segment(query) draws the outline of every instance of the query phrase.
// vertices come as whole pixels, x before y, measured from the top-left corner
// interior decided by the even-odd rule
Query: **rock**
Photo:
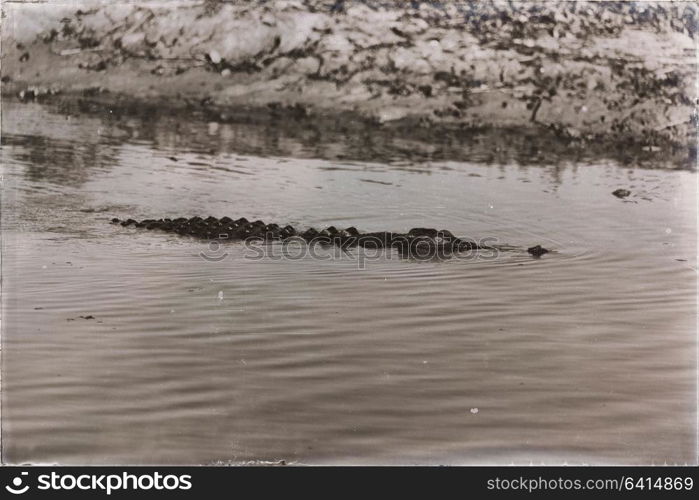
[[[214,49],[212,49],[208,54],[209,60],[214,64],[219,64],[222,60],[222,58],[218,51]]]
[[[353,45],[348,41],[347,37],[341,34],[334,33],[329,35],[324,38],[321,42],[323,48],[328,51],[339,52],[344,52],[348,53],[352,51]]]
[[[266,67],[266,71],[267,71],[273,75],[274,78],[282,74],[293,64],[294,64],[294,60],[288,57],[282,56],[276,58]]]
[[[125,34],[120,40],[121,46],[125,49],[130,51],[134,51],[137,49],[142,48],[145,38],[145,32],[138,32],[129,33]]]
[[[315,57],[306,57],[297,59],[294,68],[295,70],[305,75],[317,73],[320,67],[320,61]]]
[[[397,121],[407,117],[410,111],[406,108],[398,107],[389,107],[379,110],[376,114],[376,120],[381,124],[393,121]]]
[[[422,85],[418,87],[418,90],[426,97],[431,97],[432,95],[432,86],[430,85]]]
[[[418,53],[414,48],[404,48],[400,47],[394,51],[390,57],[392,63],[397,71],[409,71],[418,74],[428,74],[432,71],[432,67],[430,65],[425,59],[422,54]]]
[[[626,189],[621,188],[612,192],[613,195],[617,197],[622,199],[628,197],[631,193],[631,191]]]

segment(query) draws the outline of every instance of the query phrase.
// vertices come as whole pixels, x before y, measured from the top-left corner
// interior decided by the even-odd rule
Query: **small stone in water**
[[[612,192],[613,195],[619,198],[623,198],[628,197],[631,193],[630,191],[626,189],[621,188]]]

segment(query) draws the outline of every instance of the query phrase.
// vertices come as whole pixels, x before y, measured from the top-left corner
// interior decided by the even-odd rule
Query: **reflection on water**
[[[331,140],[321,130],[294,130],[160,117],[152,120],[104,113],[76,114],[40,106],[3,104],[3,459],[9,462],[112,463],[236,463],[285,460],[290,463],[683,463],[696,461],[696,172],[645,168],[600,160],[558,161],[518,144],[492,146],[470,142],[415,143],[396,136],[352,135]],[[494,260],[428,262],[376,258],[360,270],[355,259],[247,259],[240,243],[225,246],[226,258],[208,262],[199,256],[206,244],[177,236],[110,225],[108,219],[191,216],[237,216],[305,226],[352,225],[364,231],[440,226],[472,238],[492,237],[512,249]],[[557,251],[535,261],[523,249],[538,242]],[[621,186],[634,193],[625,202],[609,194]]]

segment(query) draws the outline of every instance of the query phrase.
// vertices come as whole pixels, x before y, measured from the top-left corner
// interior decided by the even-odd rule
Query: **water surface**
[[[444,145],[424,146],[394,137],[392,142],[320,141],[309,131],[290,136],[270,127],[157,117],[146,119],[102,113],[78,114],[53,107],[3,103],[2,296],[3,369],[2,373],[3,459],[10,463],[259,463],[279,461],[308,464],[696,463],[696,172],[586,159],[571,161],[537,157],[538,152],[493,155],[486,145],[449,144],[465,153],[450,160]],[[506,250],[496,258],[417,262],[386,255],[362,263],[355,257],[251,260],[240,243],[212,249],[205,243],[167,234],[109,225],[111,217],[156,218],[194,215],[244,217],[299,226],[355,226],[362,230],[406,231],[414,226],[441,227],[471,238],[493,237]],[[525,249],[538,243],[556,251],[539,259],[530,258]],[[626,201],[610,195],[619,186],[633,191]]]

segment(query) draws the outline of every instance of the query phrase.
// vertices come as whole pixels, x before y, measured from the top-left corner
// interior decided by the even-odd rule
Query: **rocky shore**
[[[471,130],[483,128],[537,130],[578,146],[637,150],[692,165],[696,157],[696,87],[697,7],[689,2],[495,2],[491,3],[343,1],[308,0],[304,1],[163,3],[93,4],[89,8],[28,4],[4,4],[2,37],[2,98],[23,100],[68,99],[76,96],[109,105],[151,105],[173,109],[202,109],[225,121],[253,115],[275,119],[286,114],[301,120],[343,115],[342,122],[410,130]]]

